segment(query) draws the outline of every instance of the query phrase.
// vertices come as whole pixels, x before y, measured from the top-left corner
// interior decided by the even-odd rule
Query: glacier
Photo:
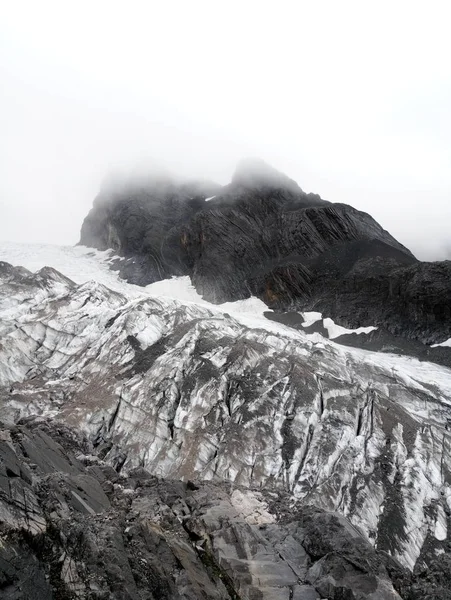
[[[83,431],[92,442],[99,456],[121,473],[141,467],[162,478],[224,482],[255,490],[286,491],[294,505],[308,504],[344,515],[379,550],[386,551],[411,570],[428,556],[443,554],[451,538],[451,370],[412,358],[341,346],[317,333],[309,334],[265,319],[266,305],[256,298],[214,306],[200,298],[187,277],[161,281],[142,288],[122,281],[111,267],[119,259],[110,251],[40,245],[1,244],[0,249],[0,370],[2,421],[12,424],[35,414]],[[314,323],[315,313],[305,317]]]

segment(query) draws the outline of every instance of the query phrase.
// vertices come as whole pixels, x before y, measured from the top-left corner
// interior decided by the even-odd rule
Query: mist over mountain
[[[323,312],[348,327],[375,326],[382,327],[392,334],[427,343],[440,343],[451,337],[450,318],[451,289],[450,285],[451,263],[422,263],[370,216],[348,205],[331,203],[314,194],[307,194],[290,178],[258,159],[246,159],[239,163],[229,185],[221,186],[204,182],[185,182],[165,177],[125,182],[113,191],[102,190],[82,225],[80,243],[103,250],[110,248],[126,259],[119,266],[121,274],[130,282],[145,285],[172,276],[189,276],[197,291],[208,301],[219,303],[255,296],[262,299],[270,308],[284,311],[313,310]]]
[[[26,0],[0,3],[0,553],[0,600],[451,600],[451,74],[451,5],[443,0],[430,3],[335,1],[265,3],[255,0],[148,2]]]
[[[223,185],[230,181],[236,164],[242,156],[260,156],[299,183],[306,192],[315,192],[330,201],[349,204],[373,217],[422,260],[445,260],[451,209],[451,122],[448,108],[451,102],[450,40],[448,35],[449,5],[440,0],[427,7],[401,0],[394,7],[385,1],[378,11],[354,0],[345,0],[345,4],[293,2],[279,11],[252,0],[243,5],[233,0],[228,10],[219,10],[205,0],[178,6],[175,19],[170,3],[153,6],[137,0],[134,9],[100,0],[93,7],[83,2],[77,12],[50,0],[38,4],[25,0],[26,11],[20,2],[2,5],[0,24],[0,72],[4,91],[0,98],[2,141],[0,148],[0,239],[14,242],[76,244],[80,225],[106,172],[148,170],[153,163],[189,179],[207,178]]]

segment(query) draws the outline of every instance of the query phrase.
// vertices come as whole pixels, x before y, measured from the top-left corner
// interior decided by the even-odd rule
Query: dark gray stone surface
[[[189,275],[198,292],[211,302],[220,303],[256,295],[272,308],[280,310],[318,310],[342,324],[354,327],[373,325],[384,327],[392,334],[427,343],[441,342],[451,337],[451,262],[421,263],[370,216],[344,204],[332,204],[313,194],[306,194],[295,182],[260,161],[244,161],[238,167],[230,185],[221,188],[213,184],[173,182],[169,178],[119,186],[102,191],[82,226],[80,243],[102,249],[111,248],[125,259],[116,264],[122,275],[131,282],[144,285],[174,275]]]
[[[450,598],[451,586],[449,554],[441,555],[429,569],[412,575],[384,553],[376,552],[358,530],[342,516],[310,507],[292,506],[292,499],[280,493],[275,503],[273,493],[234,488],[229,484],[160,480],[139,467],[125,476],[118,474],[93,455],[82,454],[90,447],[88,441],[67,428],[41,420],[29,420],[26,426],[0,427],[0,469],[10,484],[21,485],[21,494],[0,492],[0,596],[9,600],[92,599],[175,599],[214,599],[305,600],[330,599],[417,600]],[[74,503],[75,490],[79,499]]]

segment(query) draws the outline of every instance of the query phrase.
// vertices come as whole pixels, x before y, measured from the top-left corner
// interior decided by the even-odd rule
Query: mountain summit
[[[393,334],[428,343],[441,342],[451,336],[449,309],[451,302],[451,263],[421,263],[369,215],[347,205],[327,202],[315,194],[307,194],[291,179],[259,159],[245,159],[238,164],[231,184],[223,187],[203,184],[175,182],[167,186],[147,185],[123,187],[115,193],[102,193],[82,225],[80,243],[101,249],[111,248],[125,259],[120,266],[122,275],[130,282],[144,285],[173,276],[188,275],[196,289],[206,300],[217,303],[241,299],[254,295],[263,300],[270,308],[284,311],[313,310],[324,312],[348,327],[374,326],[383,327]]]
[[[261,159],[255,158],[248,158],[240,161],[235,170],[232,180],[232,184],[256,189],[261,187],[284,188],[289,189],[295,192],[303,192],[296,182],[274,168]]]

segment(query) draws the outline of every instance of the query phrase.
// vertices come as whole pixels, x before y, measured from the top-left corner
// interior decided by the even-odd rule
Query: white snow
[[[215,198],[216,196],[215,194],[214,196],[206,198],[205,201],[207,202]]]
[[[145,287],[136,286],[121,279],[116,271],[111,270],[111,263],[122,258],[117,256],[111,251],[100,251],[82,246],[63,246],[40,244],[22,244],[6,242],[0,242],[0,260],[22,267],[34,272],[45,266],[52,267],[76,283],[80,284],[90,281],[95,281],[130,298],[150,296],[174,299],[185,304],[189,303],[205,306],[214,311],[222,313],[227,312],[239,320],[243,316],[257,317],[264,324],[267,320],[262,313],[270,310],[262,301],[254,297],[243,300],[216,305],[210,303],[202,298],[191,283],[189,276],[171,278],[153,283]]]
[[[449,338],[449,339],[441,343],[431,345],[432,348],[441,347],[451,347],[451,338]]]
[[[323,321],[323,325],[328,332],[329,339],[334,339],[342,335],[356,334],[358,335],[363,334],[367,334],[377,329],[377,327],[371,326],[366,327],[362,327],[355,329],[348,329],[339,325],[335,324],[333,320],[329,318],[325,318]]]
[[[205,306],[216,312],[228,313],[241,323],[249,327],[262,328],[268,331],[287,331],[291,328],[266,320],[263,313],[270,310],[261,300],[254,297],[243,300],[216,305],[210,303],[202,298],[191,283],[189,276],[174,277],[142,287],[130,284],[120,278],[116,271],[111,270],[111,262],[123,260],[111,251],[100,251],[83,246],[62,246],[42,244],[23,244],[4,242],[0,244],[0,260],[24,267],[33,272],[45,266],[52,267],[78,284],[95,281],[130,298],[150,296],[174,299],[180,302]],[[324,319],[323,323],[329,334],[330,339],[349,333],[367,333],[377,328],[369,327],[352,330],[337,325],[330,319]],[[302,326],[306,328],[323,318],[320,312],[313,311],[301,313],[305,321]]]
[[[309,327],[318,321],[322,319],[322,313],[313,311],[309,312],[305,312],[301,313],[301,314],[304,319],[304,323],[302,323],[302,327],[307,328]]]
[[[0,261],[4,261],[16,266],[21,266],[33,272],[47,266],[52,267],[76,283],[80,284],[90,281],[96,281],[115,291],[134,297],[144,294],[142,288],[127,283],[121,279],[116,271],[112,271],[109,265],[115,260],[123,260],[123,258],[114,255],[113,251],[100,251],[83,246],[63,246],[43,244],[23,244],[8,242],[0,242]]]
[[[204,305],[211,305],[207,301],[203,300],[202,296],[198,294],[187,275],[183,277],[174,277],[153,283],[142,289],[142,293],[146,293],[152,296],[174,298],[182,302],[186,302]]]
[[[372,474],[389,438],[394,457],[387,477],[392,484],[396,475],[406,521],[405,539],[398,558],[412,568],[429,533],[442,542],[448,535],[445,510],[438,505],[435,520],[423,508],[447,501],[451,507],[451,489],[442,478],[449,465],[450,436],[447,425],[451,396],[451,369],[411,358],[341,346],[317,333],[309,335],[265,318],[266,304],[255,298],[215,306],[202,299],[186,277],[173,278],[141,288],[122,281],[109,267],[114,254],[85,248],[38,245],[0,244],[0,259],[35,271],[48,264],[81,285],[56,301],[59,283],[30,297],[18,287],[17,296],[10,297],[8,284],[2,302],[0,384],[20,386],[20,394],[9,399],[2,412],[12,421],[17,411],[61,418],[92,433],[116,410],[118,397],[122,398],[114,429],[131,449],[130,466],[142,461],[160,475],[175,477],[192,468],[202,478],[222,477],[243,485],[264,485],[268,478],[276,480],[284,470],[281,433],[289,414],[293,437],[302,441],[295,449],[284,481],[297,499],[308,496],[324,508],[345,513],[351,505],[353,482],[365,477],[366,485],[356,492],[358,510],[351,520],[367,531],[374,531],[387,500],[385,487]],[[126,339],[135,335],[143,350],[174,330],[178,323],[189,325],[181,340],[158,356],[149,370],[131,377],[120,375],[134,353]],[[241,394],[231,394],[228,437],[223,445],[223,400],[228,383],[252,371],[259,393],[243,407]],[[232,499],[254,519],[267,519],[258,495],[236,493]],[[223,373],[211,378],[195,377],[198,362],[194,350],[199,341],[208,341],[201,356]],[[314,393],[313,402],[297,403],[297,389],[290,374],[293,365]],[[331,319],[323,319],[330,338],[354,331],[337,326]],[[196,385],[188,395],[178,396],[187,373]],[[321,313],[303,313],[310,325],[322,319]],[[174,444],[168,435],[168,423],[172,420],[177,431]],[[407,429],[415,432],[414,448],[407,449]],[[205,425],[207,416],[220,425],[217,432]],[[375,328],[360,328],[354,332],[364,333]],[[41,391],[38,374],[47,387]],[[94,391],[97,403],[89,403]],[[231,351],[239,343],[240,352]],[[311,440],[304,433],[311,430]]]
[[[308,328],[318,321],[322,320],[323,327],[327,330],[329,339],[334,339],[343,335],[356,334],[358,335],[363,334],[367,334],[377,329],[378,328],[374,326],[362,327],[355,329],[346,328],[336,324],[331,318],[323,318],[322,313],[314,311],[309,312],[300,313],[304,319],[304,323],[302,323],[302,328]]]
[[[203,306],[216,313],[228,313],[237,321],[250,328],[259,329],[293,340],[305,337],[318,347],[333,347],[335,352],[350,355],[356,359],[396,373],[397,378],[401,376],[411,385],[424,392],[423,381],[426,385],[440,387],[445,397],[451,397],[451,371],[443,367],[408,357],[338,346],[317,333],[308,336],[289,327],[266,319],[262,313],[270,310],[262,301],[254,297],[243,300],[216,305],[209,303],[200,296],[192,285],[188,277],[175,277],[148,285],[144,288],[130,284],[121,279],[116,271],[112,271],[109,265],[115,260],[123,260],[109,251],[100,251],[82,246],[63,246],[39,244],[23,244],[7,242],[0,242],[0,260],[35,271],[45,266],[51,266],[77,283],[82,283],[93,280],[130,298],[160,297],[177,300],[183,304]],[[338,326],[330,319],[324,319],[325,326],[328,330],[331,340],[341,334],[343,330],[347,333],[365,333],[374,329],[373,327],[360,328],[354,331]],[[307,320],[302,326],[307,327],[323,318],[321,313],[312,311],[301,314]]]
[[[144,350],[151,346],[161,339],[163,332],[163,327],[161,322],[157,317],[151,316],[147,318],[147,322],[146,326],[137,333],[136,337],[142,348]]]

